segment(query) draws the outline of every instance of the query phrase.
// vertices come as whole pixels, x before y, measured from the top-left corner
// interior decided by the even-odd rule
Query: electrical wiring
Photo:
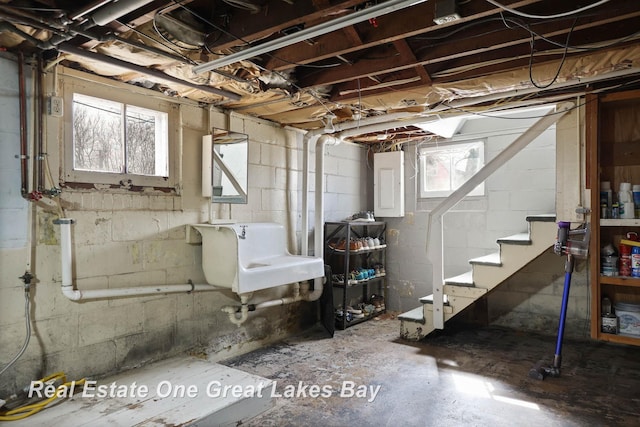
[[[572,50],[587,51],[595,51],[614,46],[625,42],[631,40],[640,35],[640,31],[637,31],[627,36],[612,40],[608,42],[604,43],[603,42],[586,45],[576,45],[574,46],[557,42],[547,37],[532,30],[529,25],[518,20],[508,17],[504,17],[501,11],[501,20],[507,29],[515,29],[507,24],[508,22],[517,26],[527,31],[532,35],[551,44],[555,45],[561,48],[567,47]],[[581,17],[588,20],[592,15],[586,15]],[[486,21],[495,19],[494,17]]]
[[[182,58],[186,62],[195,66],[196,62],[184,55],[179,51],[171,47],[176,46],[173,42],[167,41],[169,44],[170,42],[172,46],[167,46],[158,40],[140,31],[127,23],[116,20],[117,23],[128,28],[133,32],[153,42],[161,44],[164,47],[170,50],[177,55]],[[158,33],[162,38],[162,39],[166,41],[164,37]],[[154,21],[154,30],[155,28],[155,19]]]
[[[273,73],[277,75],[289,83],[294,87],[300,91],[306,93],[317,101],[329,114],[334,114],[327,106],[323,100],[312,91],[304,90],[293,82],[293,81],[283,74],[277,71],[273,71],[269,70],[262,66],[258,64],[253,64],[258,68],[263,71],[267,71]]]
[[[56,388],[56,392],[50,397],[38,402],[26,405],[10,410],[0,412],[0,421],[15,421],[24,419],[41,411],[49,406],[62,396],[65,396],[69,389],[74,386],[82,385],[86,382],[85,378],[75,381],[67,382],[66,376],[63,372],[59,372],[43,378],[38,382],[47,383],[51,383],[58,379],[62,383]]]
[[[519,16],[536,19],[549,19],[565,17],[574,15],[599,6],[605,4],[609,2],[609,0],[601,0],[591,4],[575,10],[567,12],[551,15],[537,15],[521,12],[515,9],[510,8],[494,0],[485,0],[489,3],[504,10]]]
[[[568,50],[569,41],[574,29],[578,19],[578,17],[576,17],[567,35],[564,52],[561,61],[555,74],[553,78],[548,84],[544,85],[540,85],[534,80],[533,75],[533,55],[535,47],[535,38],[532,34],[531,46],[530,44],[531,54],[529,58],[529,78],[532,85],[539,89],[545,89],[553,85],[556,81],[559,76],[566,59]]]
[[[243,43],[249,47],[252,43],[244,39],[211,22],[211,21],[201,16],[191,9],[180,3],[179,0],[173,0],[174,3],[203,22],[221,32]],[[317,68],[321,69],[326,68],[331,68],[343,65],[342,63],[328,64],[321,65],[309,64],[305,64],[284,59],[270,53],[267,53],[268,56],[279,61],[281,61],[291,65],[308,68]],[[209,52],[217,55],[224,56],[224,54],[215,53],[210,50],[208,46],[205,45],[205,49]]]
[[[515,30],[515,26],[520,28],[540,39],[564,49],[568,44],[555,41],[533,30],[530,25],[518,19],[511,17],[507,17],[501,12],[499,17],[491,17],[478,21],[473,22],[457,27],[451,31],[431,36],[422,35],[411,37],[415,40],[447,40],[456,34],[479,25],[483,25],[495,21],[500,21],[508,29]],[[585,45],[568,46],[571,51],[575,50],[582,51],[595,51],[615,46],[640,36],[640,31],[636,31],[630,35],[603,43],[597,43]],[[459,40],[462,43],[469,40],[474,37],[479,37],[488,35],[496,32],[499,30],[491,30]],[[431,49],[432,45],[427,45],[416,48],[416,53],[426,49]],[[582,18],[587,19],[593,15],[586,15]]]
[[[0,376],[10,368],[22,355],[25,351],[28,346],[30,340],[31,334],[31,326],[29,317],[30,307],[30,292],[27,290],[25,290],[25,315],[26,331],[26,335],[25,340],[22,347],[18,353],[0,372]]]

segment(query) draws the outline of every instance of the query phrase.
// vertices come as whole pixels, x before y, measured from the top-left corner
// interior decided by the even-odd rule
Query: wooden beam
[[[310,63],[372,47],[404,38],[426,33],[461,24],[485,17],[498,14],[500,10],[485,2],[470,2],[469,11],[461,20],[439,26],[433,23],[434,13],[434,2],[424,2],[417,5],[389,14],[379,17],[377,27],[373,28],[367,23],[363,23],[358,27],[363,40],[361,45],[353,45],[339,32],[330,33],[317,38],[314,46],[304,46],[297,44],[273,51],[273,57],[264,64],[267,69],[274,70],[284,70],[290,68],[292,63],[301,64]],[[536,3],[543,0],[524,0],[512,2],[504,1],[511,7],[520,7]]]

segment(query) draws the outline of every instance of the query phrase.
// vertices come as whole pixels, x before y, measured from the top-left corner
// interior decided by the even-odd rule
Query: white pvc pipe
[[[261,309],[271,307],[284,305],[289,304],[303,300],[304,299],[300,296],[296,297],[284,297],[279,299],[266,301],[259,303],[254,305],[255,309]]]
[[[222,308],[222,311],[227,313],[229,316],[229,320],[234,324],[238,326],[245,322],[248,318],[248,306],[244,303],[240,308],[241,317],[236,316],[237,311],[236,307],[230,306],[226,306]]]
[[[310,153],[310,149],[320,135],[327,134],[326,129],[316,129],[306,132],[303,138],[303,170],[302,193],[302,239],[301,255],[308,255],[309,212],[308,203],[308,198],[310,190],[308,177],[310,173],[309,169]],[[415,117],[415,113],[403,112],[389,114],[369,117],[361,120],[338,123],[334,125],[334,131],[339,132],[352,129],[362,129],[368,126],[386,122],[387,128],[398,120],[402,120]]]
[[[153,285],[138,287],[105,289],[87,290],[82,291],[74,289],[72,274],[72,268],[73,260],[72,255],[70,226],[74,222],[72,219],[62,218],[55,222],[61,226],[60,233],[61,265],[61,270],[62,280],[61,289],[64,296],[73,301],[138,296],[158,294],[220,290],[224,289],[207,284],[195,284],[191,283],[179,284],[169,284]]]
[[[197,74],[208,71],[216,70],[225,66],[285,47],[306,40],[315,38],[321,35],[341,29],[367,20],[373,17],[379,17],[386,14],[421,3],[427,0],[386,0],[386,1],[339,17],[335,19],[310,27],[294,33],[252,46],[232,54],[226,55],[203,64],[193,67],[193,72]]]
[[[96,25],[103,26],[118,18],[123,16],[152,2],[152,0],[121,0],[106,6],[101,7],[98,11],[91,15],[91,19]]]
[[[323,257],[324,243],[324,194],[325,190],[324,173],[324,147],[327,145],[338,145],[342,140],[326,134],[320,137],[316,143],[315,194],[315,223],[314,256],[319,257]],[[305,300],[312,301],[319,299],[322,294],[323,288],[324,277],[314,279],[314,291],[306,295]]]

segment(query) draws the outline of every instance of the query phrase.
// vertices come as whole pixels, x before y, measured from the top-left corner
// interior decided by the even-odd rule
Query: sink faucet
[[[240,233],[238,237],[241,239],[245,239],[246,237],[246,225],[240,225],[241,229],[242,227],[242,232]]]

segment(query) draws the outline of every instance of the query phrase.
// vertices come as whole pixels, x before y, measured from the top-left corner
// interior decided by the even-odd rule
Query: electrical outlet
[[[62,117],[63,115],[63,99],[60,97],[55,96],[51,96],[49,99],[49,114],[55,117]]]

